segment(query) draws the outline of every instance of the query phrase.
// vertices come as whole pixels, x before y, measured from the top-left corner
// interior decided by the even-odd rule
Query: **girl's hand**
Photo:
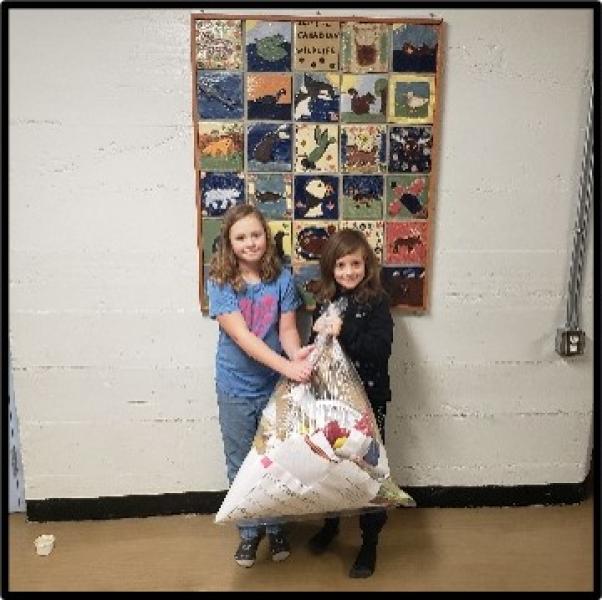
[[[314,331],[318,333],[324,333],[332,335],[333,337],[337,337],[340,333],[342,326],[342,319],[338,317],[334,316],[327,319],[323,316],[318,318],[316,322],[313,327]]]
[[[294,354],[293,359],[294,360],[305,360],[313,350],[315,345],[311,344],[301,348]]]
[[[310,378],[312,370],[312,366],[307,359],[302,360],[295,360],[289,361],[283,374],[290,379],[298,383],[306,383]]]

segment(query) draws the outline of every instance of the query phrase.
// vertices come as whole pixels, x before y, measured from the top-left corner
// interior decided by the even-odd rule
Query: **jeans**
[[[216,388],[219,413],[219,421],[223,440],[228,480],[231,485],[239,469],[251,448],[263,411],[269,400],[269,396],[256,399],[243,398],[231,396]],[[265,526],[238,525],[241,539],[247,540],[261,535],[265,529],[266,533],[271,534],[282,533],[282,523],[272,523]]]

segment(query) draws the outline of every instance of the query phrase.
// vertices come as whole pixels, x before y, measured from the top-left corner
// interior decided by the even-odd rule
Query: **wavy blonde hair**
[[[358,303],[368,303],[384,293],[380,278],[381,267],[377,258],[366,238],[360,231],[353,229],[341,229],[333,234],[326,242],[320,260],[321,277],[316,295],[319,302],[331,301],[337,293],[337,285],[334,276],[334,271],[337,260],[361,249],[365,264],[365,274],[364,278],[353,291],[352,295]]]
[[[280,274],[281,266],[271,232],[263,215],[258,209],[248,204],[234,205],[226,212],[218,240],[218,250],[213,254],[210,264],[209,277],[219,284],[230,284],[236,292],[243,291],[246,285],[241,275],[237,259],[233,251],[230,239],[230,230],[235,223],[248,216],[254,216],[262,225],[266,238],[266,250],[260,262],[260,277],[263,282],[273,281]]]

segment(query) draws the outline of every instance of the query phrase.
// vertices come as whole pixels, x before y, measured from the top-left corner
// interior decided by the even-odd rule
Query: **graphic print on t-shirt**
[[[249,298],[242,298],[239,302],[241,312],[251,332],[261,339],[262,339],[276,319],[277,298],[272,295],[265,295],[255,302]]]

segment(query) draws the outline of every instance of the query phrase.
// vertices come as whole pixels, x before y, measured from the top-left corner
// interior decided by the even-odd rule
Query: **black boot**
[[[309,540],[309,545],[310,551],[314,554],[320,554],[325,551],[333,539],[339,532],[339,519],[326,519],[324,524],[320,530]]]
[[[352,578],[365,578],[369,577],[374,573],[376,560],[376,554],[377,542],[372,541],[368,542],[364,541],[354,563],[350,570],[349,575]]]

